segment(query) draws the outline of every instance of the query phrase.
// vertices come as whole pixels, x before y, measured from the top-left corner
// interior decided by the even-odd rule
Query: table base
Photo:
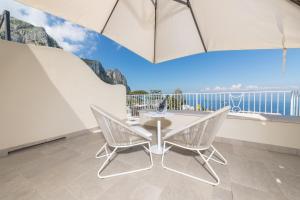
[[[163,149],[161,146],[160,149],[158,145],[153,145],[150,147],[150,151],[154,154],[162,155],[163,153]]]

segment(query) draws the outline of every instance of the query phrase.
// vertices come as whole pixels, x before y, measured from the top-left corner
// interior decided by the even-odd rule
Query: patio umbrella
[[[153,63],[157,63],[181,57],[204,52],[224,50],[233,50],[287,48],[300,48],[300,6],[293,2],[288,0],[171,0],[17,0],[20,2],[30,6],[36,8],[78,24],[98,32],[112,39]]]

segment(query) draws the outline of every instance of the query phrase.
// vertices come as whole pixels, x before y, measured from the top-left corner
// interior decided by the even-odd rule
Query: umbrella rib
[[[155,13],[155,17],[154,21],[155,19],[154,24],[154,52],[153,56],[154,54],[154,59],[153,61],[155,64],[156,60],[156,38],[157,24],[157,0],[155,0],[154,5]]]
[[[106,21],[104,26],[100,33],[103,34],[104,31],[113,13],[119,1],[120,0],[117,0],[111,12],[110,13],[109,17],[108,17],[107,21]]]
[[[204,42],[203,37],[202,35],[199,27],[195,16],[190,2],[191,1],[187,0],[187,6],[189,7],[194,23],[198,32],[198,34],[200,38],[201,42],[206,53],[207,53],[207,48]]]
[[[156,5],[155,0],[151,0],[152,4],[155,6]]]
[[[177,2],[185,5],[188,6],[188,2],[186,2],[182,0],[173,0]]]
[[[300,6],[300,0],[291,0],[291,1],[299,6]]]

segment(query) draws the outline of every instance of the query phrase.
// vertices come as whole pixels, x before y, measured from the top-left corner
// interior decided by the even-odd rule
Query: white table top
[[[147,112],[143,114],[146,116],[148,116],[154,118],[163,118],[174,115],[173,113],[167,113],[169,112],[164,113],[156,112]]]

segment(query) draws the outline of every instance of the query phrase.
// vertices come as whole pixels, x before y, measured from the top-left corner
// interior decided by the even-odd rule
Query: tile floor
[[[97,171],[103,161],[95,159],[94,155],[104,142],[101,134],[87,134],[66,140],[64,139],[14,152],[7,157],[0,159],[0,200],[12,199],[16,200],[20,199],[25,200],[98,200],[102,199],[109,200],[127,199],[132,200],[196,200],[217,200],[300,200],[300,157],[284,154],[260,150],[242,146],[235,146],[223,143],[215,143],[215,147],[219,149],[228,160],[228,165],[224,166],[211,162],[221,179],[221,184],[215,187],[163,169],[160,164],[160,157],[154,154],[154,165],[152,169],[143,172],[107,179],[97,179]],[[166,155],[166,163],[174,168],[181,169],[194,175],[210,178],[207,172],[201,165],[200,158],[192,154],[175,148]],[[149,157],[140,147],[120,153],[105,170],[104,175],[126,169],[133,169],[137,167],[144,167],[149,164]]]

